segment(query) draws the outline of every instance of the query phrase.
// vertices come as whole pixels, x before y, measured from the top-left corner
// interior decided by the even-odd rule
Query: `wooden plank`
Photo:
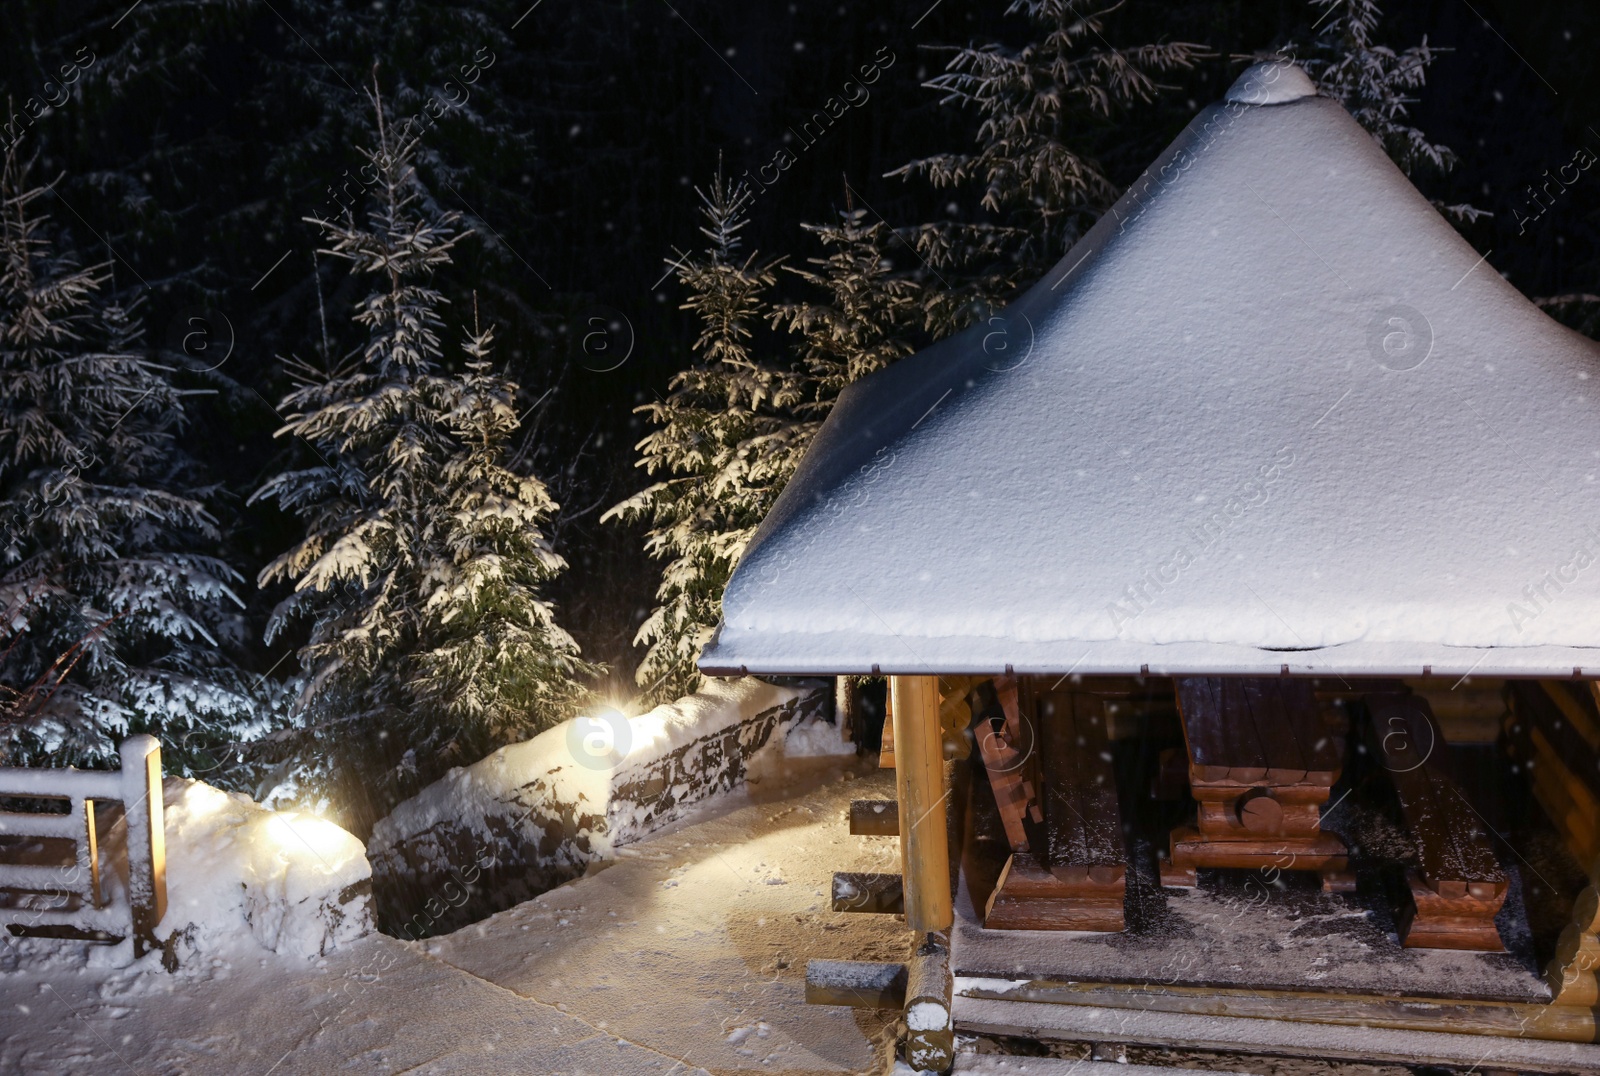
[[[1110,738],[1103,703],[1095,696],[1079,693],[1074,699],[1079,741],[1080,808],[1084,823],[1086,859],[1091,875],[1109,879],[1113,871],[1124,866],[1127,858],[1117,793]]]
[[[1051,866],[1088,863],[1088,853],[1077,793],[1080,781],[1073,695],[1069,692],[1036,693],[1030,684],[1023,684],[1023,698],[1035,716],[1040,742],[1042,801],[1046,847],[1043,851],[1046,863]]]
[[[1461,1001],[1452,999],[1176,985],[1075,982],[1042,979],[1001,989],[977,983],[960,986],[959,998],[1013,1000],[1029,1003],[1242,1018],[1258,1018],[1307,1023],[1413,1031],[1466,1030],[1469,1034],[1579,1042],[1593,1042],[1596,1021],[1592,1012],[1560,1011],[1546,1004],[1523,1002]]]
[[[1106,880],[1127,863],[1103,698],[1084,690],[1058,690],[1039,693],[1037,707],[1040,720],[1043,768],[1042,782],[1047,802],[1046,823],[1052,841],[1047,860],[1053,872],[1066,867],[1089,867]]]
[[[1377,757],[1387,771],[1399,797],[1403,814],[1425,872],[1431,880],[1443,877],[1450,872],[1451,849],[1448,841],[1446,820],[1435,799],[1432,783],[1423,771],[1432,742],[1432,732],[1419,720],[1415,704],[1408,696],[1380,695],[1369,697],[1368,707],[1374,733],[1378,743]]]
[[[854,800],[849,807],[849,832],[854,835],[897,836],[899,832],[898,803],[893,800]]]
[[[1591,751],[1600,751],[1600,716],[1592,713],[1593,697],[1587,687],[1573,682],[1541,680],[1538,684],[1546,696],[1554,703],[1564,718],[1587,744]]]
[[[814,959],[807,962],[805,996],[807,1004],[836,1005],[870,1009],[899,1009],[904,1006],[907,975],[907,966],[903,963]]]
[[[1312,1023],[1282,1017],[1228,1018],[1205,1014],[1171,1013],[1145,1008],[1142,1016],[1130,1012],[1130,1007],[1076,1006],[957,996],[955,1000],[955,1021],[962,1032],[1076,1043],[1097,1041],[1238,1054],[1302,1057],[1321,1064],[1331,1059],[1365,1062],[1391,1061],[1414,1066],[1425,1063],[1484,1074],[1493,1067],[1527,1073],[1571,1074],[1600,1071],[1600,1050],[1573,1029],[1564,1037],[1569,1041],[1549,1042],[1530,1037],[1500,1039],[1471,1025],[1418,1018],[1419,1028],[1395,1029],[1330,1022]]]
[[[892,701],[886,694],[885,711],[885,718],[881,734],[879,764],[880,769],[896,769],[894,745],[894,719]]]
[[[1432,749],[1425,754],[1420,772],[1427,776],[1435,808],[1444,820],[1447,855],[1451,865],[1441,877],[1468,883],[1467,889],[1476,889],[1470,883],[1491,883],[1497,886],[1504,882],[1505,875],[1491,849],[1485,825],[1454,779],[1449,748],[1425,698],[1411,695],[1409,701],[1416,736],[1424,736]]]
[[[1025,820],[1028,816],[1030,800],[1028,783],[1024,779],[1025,756],[1008,737],[1005,729],[982,728],[977,736],[979,753],[1008,842],[1013,850],[1027,850],[1030,846]]]
[[[1219,678],[1195,677],[1179,677],[1174,679],[1174,689],[1191,766],[1191,780],[1221,781],[1229,778],[1228,745],[1223,732],[1222,704]]]
[[[1220,683],[1222,730],[1227,742],[1229,769],[1228,780],[1238,784],[1255,785],[1265,781],[1269,766],[1265,750],[1254,723],[1250,718],[1246,691],[1247,679],[1222,677]]]
[[[1512,685],[1511,692],[1516,723],[1543,733],[1569,770],[1595,792],[1600,793],[1600,754],[1585,739],[1543,688],[1531,682],[1520,682]]]
[[[1450,774],[1430,764],[1424,767],[1433,786],[1435,799],[1446,818],[1453,852],[1460,866],[1457,877],[1469,883],[1482,882],[1504,882],[1505,874],[1493,852],[1486,826],[1474,807]]]
[[[1301,715],[1295,712],[1285,690],[1286,682],[1281,679],[1263,679],[1251,678],[1242,684],[1247,711],[1265,753],[1267,765],[1266,782],[1273,786],[1305,783],[1308,766],[1295,729],[1301,721]],[[1314,699],[1309,714],[1315,721]]]
[[[1378,756],[1388,769],[1410,833],[1418,848],[1423,871],[1407,873],[1410,905],[1402,910],[1397,926],[1404,946],[1493,951],[1504,950],[1493,920],[1507,893],[1507,876],[1495,858],[1484,827],[1450,773],[1448,748],[1425,700],[1419,696],[1375,695],[1367,699],[1374,735],[1380,739]]]
[[[1292,718],[1291,729],[1301,747],[1307,770],[1307,782],[1332,787],[1341,773],[1344,760],[1342,734],[1324,716],[1324,708],[1311,684],[1300,679],[1283,682],[1284,699]],[[1341,717],[1340,727],[1347,730],[1348,726]]]

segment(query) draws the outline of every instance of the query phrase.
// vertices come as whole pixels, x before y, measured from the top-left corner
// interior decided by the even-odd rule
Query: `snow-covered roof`
[[[724,594],[724,621],[700,662],[711,673],[986,672],[1314,673],[1553,676],[1600,673],[1600,398],[1599,346],[1553,322],[1497,274],[1446,222],[1337,102],[1311,95],[1299,70],[1248,71],[1225,102],[1206,109],[1041,283],[996,317],[850,387],[744,557]]]

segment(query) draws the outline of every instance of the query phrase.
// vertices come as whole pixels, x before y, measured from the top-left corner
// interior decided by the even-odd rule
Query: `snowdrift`
[[[812,755],[838,749],[838,732],[823,719],[832,697],[826,687],[785,687],[747,678],[712,682],[702,691],[630,719],[617,714],[575,719],[450,773],[402,805],[376,825],[368,846],[378,918],[385,932],[412,938],[447,933],[578,877],[593,863],[611,858],[616,849],[686,815],[693,807],[742,787],[754,755],[787,740],[789,755]]]
[[[166,941],[164,957],[169,968],[257,947],[281,954],[312,958],[372,931],[370,871],[361,841],[337,825],[306,812],[268,810],[241,794],[224,792],[201,782],[169,776],[164,785],[168,905],[157,934]]]

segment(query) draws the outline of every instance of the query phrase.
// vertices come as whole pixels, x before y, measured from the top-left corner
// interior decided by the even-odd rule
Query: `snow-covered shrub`
[[[369,847],[378,915],[385,931],[412,937],[451,931],[581,875],[590,865],[713,799],[742,787],[757,753],[776,749],[792,757],[852,751],[824,718],[830,691],[778,686],[752,678],[709,682],[703,691],[630,718],[615,713],[571,720],[524,743],[507,746],[472,766],[456,769],[377,823]]]
[[[156,934],[166,942],[168,965],[183,966],[257,947],[290,956],[315,957],[372,931],[369,867],[361,841],[329,821],[305,812],[267,810],[241,794],[224,792],[198,781],[169,777],[164,785],[168,907]]]

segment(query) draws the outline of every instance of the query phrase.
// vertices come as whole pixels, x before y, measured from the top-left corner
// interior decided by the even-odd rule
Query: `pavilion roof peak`
[[[1292,62],[1279,60],[1256,63],[1245,70],[1225,94],[1225,101],[1232,103],[1264,105],[1282,104],[1318,95],[1316,86],[1302,68]]]

